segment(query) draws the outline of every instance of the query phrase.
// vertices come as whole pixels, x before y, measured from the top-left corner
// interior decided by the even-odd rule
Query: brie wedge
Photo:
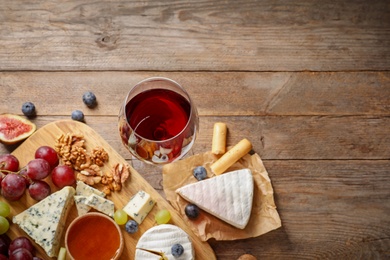
[[[249,221],[251,213],[254,190],[254,183],[252,174],[249,168],[230,172],[184,186],[175,191],[186,200],[196,205],[203,210],[228,223],[240,229],[244,229]]]
[[[13,217],[12,221],[20,227],[24,231],[39,245],[43,248],[49,257],[55,257],[59,253],[62,234],[64,229],[67,215],[73,203],[73,197],[75,193],[75,188],[67,186],[52,194],[24,211]]]
[[[135,260],[165,259],[172,260],[188,260],[195,259],[195,252],[189,237],[187,233],[183,230],[175,225],[167,224],[163,224],[161,225],[155,226],[147,230],[141,237],[136,245]],[[180,244],[183,246],[184,250],[183,254],[178,257],[174,257],[171,252],[171,249],[174,244]]]

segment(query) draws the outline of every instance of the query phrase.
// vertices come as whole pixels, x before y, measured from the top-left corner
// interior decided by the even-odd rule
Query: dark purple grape
[[[31,254],[32,256],[34,253],[34,247],[30,240],[26,237],[22,236],[16,238],[10,243],[8,252],[10,256],[17,250],[22,248],[28,250]]]
[[[49,184],[44,181],[40,180],[37,180],[35,181],[29,185],[28,190],[30,195],[34,200],[39,201],[47,197],[51,192],[51,188]]]
[[[27,171],[26,174],[30,179],[35,180],[40,180],[45,178],[50,174],[51,168],[50,164],[46,160],[39,158],[29,161],[26,167]]]
[[[11,239],[7,236],[9,235],[3,234],[1,235],[0,236],[0,254],[8,256],[8,252],[9,246],[11,242]]]
[[[9,260],[32,260],[33,258],[33,256],[30,251],[24,248],[18,248],[11,253],[9,257]]]
[[[1,193],[4,198],[10,201],[15,201],[20,199],[24,194],[26,187],[26,183],[25,178],[19,175],[15,174],[7,174],[3,179],[1,183]]]

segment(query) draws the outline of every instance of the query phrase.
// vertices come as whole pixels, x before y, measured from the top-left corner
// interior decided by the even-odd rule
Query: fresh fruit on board
[[[27,237],[23,236],[19,236],[12,240],[8,235],[4,234],[0,236],[0,260],[24,260],[28,259],[37,260],[42,259],[36,256],[35,255],[35,248],[31,241]]]
[[[47,146],[41,146],[36,150],[35,155],[34,155],[37,160],[38,158],[46,160],[48,162],[52,169],[57,166],[58,166],[59,162],[59,158],[57,153],[54,148],[46,145]]]
[[[62,188],[66,186],[70,186],[76,183],[76,180],[74,171],[70,166],[64,165],[59,165],[52,170],[51,175],[52,180],[53,184],[59,188]]]
[[[171,216],[170,212],[166,209],[161,209],[163,210],[158,211],[155,216],[155,221],[156,219],[157,224],[166,224],[170,221],[171,217]]]
[[[8,145],[15,144],[25,139],[31,135],[36,129],[36,125],[27,119],[17,115],[11,114],[0,114],[0,142]]]
[[[10,154],[2,154],[4,155],[0,155],[0,168],[0,172],[6,174],[9,172],[14,172],[18,171],[19,167],[19,161],[14,155]],[[1,170],[5,170],[3,171],[1,171]]]

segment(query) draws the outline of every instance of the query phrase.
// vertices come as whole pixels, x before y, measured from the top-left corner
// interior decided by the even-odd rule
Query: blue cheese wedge
[[[86,204],[87,197],[80,195],[76,195],[75,194],[74,199],[76,206],[78,214],[78,216],[82,216],[86,214],[90,211],[91,207]]]
[[[69,210],[73,204],[73,197],[75,193],[75,188],[67,186],[52,194],[24,211],[13,217],[12,221],[16,224],[39,245],[43,248],[49,257],[56,257],[60,249],[60,243],[66,220]]]
[[[139,224],[141,224],[151,210],[155,204],[155,202],[153,198],[147,193],[146,192],[141,190],[132,197],[128,203],[123,209],[129,216]]]
[[[98,200],[100,200],[93,197],[96,196],[103,198],[107,195],[105,193],[99,190],[88,185],[81,181],[77,181],[76,190],[76,194],[74,197],[75,202],[77,210],[79,216],[85,215],[87,213],[93,208],[99,211],[103,210],[107,215],[113,214],[111,211],[111,205],[110,201],[106,203],[106,199],[101,199],[101,201],[107,205],[98,205]]]
[[[190,260],[195,259],[195,252],[191,241],[187,233],[183,230],[177,226],[169,224],[164,224],[156,226],[149,229],[141,236],[136,245],[135,260],[165,259],[172,260]],[[174,257],[171,252],[171,249],[174,244],[180,244],[183,246],[184,250],[183,254],[178,257]]]
[[[81,181],[77,181],[76,190],[76,195],[79,196],[79,195],[84,196],[89,196],[93,194],[95,194],[102,197],[105,197],[106,194],[103,192],[99,190],[88,185]]]
[[[115,209],[114,203],[112,201],[105,198],[99,196],[95,194],[92,194],[86,198],[85,203],[88,206],[93,208],[98,211],[103,213],[111,217],[115,216],[114,215]]]
[[[254,183],[252,174],[249,169],[243,169],[241,170],[233,171],[181,187],[175,191],[186,200],[197,205],[198,207],[220,219],[240,229],[244,229],[249,221],[251,213],[254,190]]]

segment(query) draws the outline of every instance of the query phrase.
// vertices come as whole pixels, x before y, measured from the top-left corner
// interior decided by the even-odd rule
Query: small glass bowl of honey
[[[84,260],[94,260],[98,259],[103,260],[114,260],[118,259],[122,253],[124,244],[121,229],[115,222],[113,219],[106,215],[98,212],[90,212],[73,220],[66,231],[65,238],[65,244],[69,258],[71,259]]]

